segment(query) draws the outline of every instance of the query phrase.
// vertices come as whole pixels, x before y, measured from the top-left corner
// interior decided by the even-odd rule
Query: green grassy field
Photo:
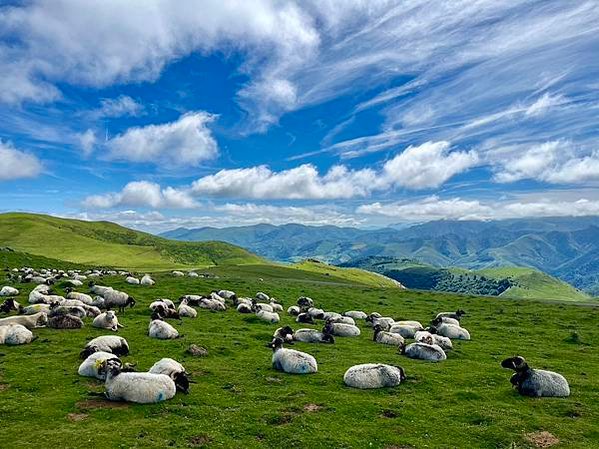
[[[130,286],[120,278],[105,278],[104,283],[127,291],[137,299],[137,306],[119,317],[126,327],[118,333],[128,339],[132,353],[124,360],[138,363],[138,370],[146,370],[160,357],[173,357],[183,363],[196,381],[189,395],[177,395],[173,400],[155,405],[134,405],[108,402],[88,396],[88,391],[102,392],[102,382],[77,376],[78,354],[87,340],[106,333],[87,325],[81,330],[36,329],[39,339],[28,346],[0,347],[0,447],[100,447],[367,448],[530,448],[526,435],[547,430],[561,441],[557,448],[599,448],[599,354],[597,350],[599,309],[588,305],[542,303],[532,300],[459,296],[370,287],[334,279],[321,273],[266,266],[252,265],[210,268],[220,279],[181,279],[158,273],[155,287]],[[363,334],[357,338],[338,338],[335,345],[296,344],[294,348],[311,353],[319,362],[319,373],[303,377],[276,372],[270,365],[271,351],[265,347],[276,327],[230,309],[220,314],[200,310],[198,318],[173,323],[185,337],[172,341],[156,341],[146,336],[150,313],[147,305],[157,297],[176,298],[185,293],[205,293],[215,288],[227,288],[247,296],[263,290],[290,305],[301,295],[308,295],[327,310],[359,309],[428,322],[437,311],[464,308],[468,314],[462,321],[474,338],[469,342],[457,342],[445,362],[434,364],[411,360],[396,354],[396,349],[371,342],[371,330],[362,326]],[[524,355],[533,366],[558,371],[570,381],[572,396],[566,399],[533,399],[521,397],[510,388],[510,373],[499,366],[501,359],[516,354]],[[350,365],[369,362],[397,363],[405,368],[408,380],[397,388],[369,391],[354,390],[343,386],[342,375]],[[209,356],[195,359],[184,352],[192,342],[207,347]],[[24,302],[31,285],[21,285],[20,301]],[[283,323],[297,327],[290,316],[282,314]]]

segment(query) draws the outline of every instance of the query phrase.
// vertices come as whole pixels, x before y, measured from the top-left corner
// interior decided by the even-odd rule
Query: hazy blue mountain
[[[169,238],[195,241],[218,240],[241,246],[270,259],[282,261],[295,261],[311,257],[335,264],[340,264],[371,256],[383,256],[412,259],[438,267],[461,267],[471,269],[482,269],[507,266],[533,267],[564,280],[581,289],[594,294],[599,293],[599,217],[520,219],[484,222],[476,221],[436,221],[399,229],[395,226],[376,230],[366,230],[328,226],[307,226],[296,224],[277,226],[263,224],[252,226],[225,228],[174,229],[161,235]]]

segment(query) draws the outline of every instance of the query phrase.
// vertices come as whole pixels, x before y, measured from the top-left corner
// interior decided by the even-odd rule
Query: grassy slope
[[[287,282],[280,267],[213,267],[220,279],[174,279],[158,273],[156,287],[129,286],[116,277],[104,281],[136,296],[139,305],[120,317],[126,327],[119,333],[129,341],[132,352],[125,360],[138,363],[138,369],[145,370],[160,357],[173,357],[181,361],[197,380],[190,395],[178,395],[171,401],[155,405],[122,405],[88,400],[87,392],[103,390],[100,382],[77,376],[78,353],[87,339],[106,333],[90,327],[71,331],[36,329],[40,339],[30,345],[1,348],[0,369],[0,439],[3,447],[58,447],[89,448],[89,441],[102,441],[103,447],[222,447],[267,448],[341,447],[528,448],[524,434],[546,430],[561,439],[560,448],[596,448],[599,441],[599,354],[594,345],[599,339],[599,308],[493,298],[484,298],[324,284],[318,277]],[[197,319],[174,324],[186,336],[176,341],[156,341],[146,337],[150,301],[158,297],[175,298],[184,293],[207,292],[214,288],[229,288],[248,296],[262,289],[290,304],[300,295],[310,295],[326,310],[364,309],[394,316],[428,321],[439,310],[467,309],[464,323],[474,336],[471,342],[457,342],[447,361],[435,365],[398,356],[394,348],[374,344],[367,328],[359,338],[339,338],[335,345],[296,344],[294,348],[312,353],[319,361],[319,374],[307,376],[286,375],[270,368],[271,351],[263,347],[276,327],[234,312],[214,313],[201,310]],[[518,353],[526,355],[535,366],[556,370],[568,377],[573,395],[566,399],[534,399],[519,397],[509,386],[509,372],[498,367],[502,358]],[[342,383],[343,372],[351,365],[368,362],[401,364],[409,375],[406,383],[395,389],[360,391],[347,388]],[[190,343],[202,344],[210,350],[207,358],[192,358],[183,352]],[[567,339],[574,329],[581,335],[577,343]],[[32,286],[22,285],[22,302]],[[294,325],[291,318],[284,314],[282,323]]]
[[[20,251],[73,262],[142,269],[165,269],[175,267],[193,266],[197,267],[224,264],[261,263],[262,259],[242,249],[229,244],[218,242],[206,242],[196,243],[172,241],[128,229],[109,222],[92,222],[62,219],[43,215],[9,213],[0,215],[0,246],[7,246]]]
[[[588,295],[568,284],[553,277],[534,269],[518,267],[502,267],[477,271],[482,275],[496,279],[501,278],[512,277],[518,282],[519,286],[512,287],[505,291],[501,296],[517,298],[537,298],[569,301],[582,301],[590,299]]]
[[[316,273],[327,276],[344,279],[344,280],[375,287],[383,287],[396,288],[401,285],[396,281],[376,273],[354,268],[342,268],[330,265],[320,262],[310,261],[306,260],[292,265],[293,268],[312,273]]]

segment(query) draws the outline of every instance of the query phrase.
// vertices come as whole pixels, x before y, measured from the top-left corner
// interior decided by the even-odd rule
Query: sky
[[[370,228],[443,219],[488,219],[599,215],[599,1],[536,1],[456,0],[451,2],[319,0],[311,1],[167,0],[62,0],[0,1],[0,211],[29,211],[90,220],[108,220],[152,232],[184,227],[296,223]]]

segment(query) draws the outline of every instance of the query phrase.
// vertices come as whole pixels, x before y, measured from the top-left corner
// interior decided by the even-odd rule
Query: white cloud
[[[89,156],[94,150],[95,144],[96,146],[97,140],[96,135],[94,131],[89,129],[82,133],[78,134],[79,144],[84,156]]]
[[[33,178],[39,175],[43,169],[42,164],[36,156],[16,149],[9,143],[0,141],[0,181],[5,181],[23,178]]]
[[[148,162],[156,164],[162,164],[169,167],[192,166],[197,166],[203,161],[215,158],[218,154],[218,145],[208,126],[216,117],[203,111],[183,114],[177,121],[165,124],[131,128],[124,133],[110,140],[106,144],[109,150],[109,158],[115,160],[123,160],[133,162]]]
[[[579,150],[569,142],[561,141],[552,141],[527,147],[521,145],[513,147],[500,148],[489,156],[491,162],[495,167],[495,181],[505,183],[527,179],[533,179],[550,183],[562,184],[571,183],[583,183],[588,181],[599,180],[599,155],[596,151],[584,156],[579,155]]]
[[[99,118],[105,117],[110,118],[126,116],[139,116],[144,110],[144,106],[129,96],[122,95],[116,98],[108,98],[101,100],[99,108],[92,112],[92,116]]]
[[[106,209],[118,207],[143,207],[173,209],[189,209],[198,207],[197,203],[188,195],[183,191],[179,191],[170,187],[162,190],[159,185],[155,183],[144,181],[129,182],[120,192],[89,196],[82,201],[82,206],[87,209]]]
[[[562,95],[553,95],[553,96],[548,93],[544,93],[541,97],[537,99],[534,103],[527,107],[524,113],[527,116],[538,116],[542,115],[547,112],[552,108],[559,106],[567,102],[566,98]]]

